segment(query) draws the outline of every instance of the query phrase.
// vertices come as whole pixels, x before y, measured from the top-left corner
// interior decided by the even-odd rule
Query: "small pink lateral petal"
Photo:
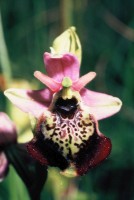
[[[90,113],[94,115],[97,120],[101,120],[101,119],[109,117],[113,115],[119,111],[121,109],[122,103],[120,99],[116,97],[102,93],[95,92],[84,88],[84,89],[81,90],[80,93],[82,97],[82,99],[85,105],[87,105],[90,112]]]
[[[4,92],[4,93],[11,102],[20,109],[24,112],[27,112],[33,115],[37,118],[47,109],[50,104],[52,98],[52,94],[49,89],[37,90],[33,90],[15,89],[9,89]]]
[[[79,91],[83,88],[86,86],[84,85],[86,85],[90,82],[95,78],[96,74],[95,72],[90,72],[84,75],[85,76],[80,77],[78,81],[74,82],[72,88],[77,91]]]
[[[74,81],[78,80],[79,76],[79,73],[80,65],[78,60],[77,57],[69,53],[61,55],[53,55],[49,53],[46,52],[44,55],[44,61],[47,73],[48,73],[48,75],[57,81],[60,82],[62,81],[64,77],[68,77],[71,78],[72,81]]]
[[[61,83],[56,82],[55,80],[42,73],[39,71],[35,71],[34,74],[35,77],[48,87],[51,91],[56,92],[60,90],[61,88]]]

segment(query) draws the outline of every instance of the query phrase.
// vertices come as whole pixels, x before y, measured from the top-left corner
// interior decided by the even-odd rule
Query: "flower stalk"
[[[1,12],[0,15],[0,44],[1,42],[0,49],[0,62],[2,70],[2,72],[6,80],[6,83],[10,83],[12,75],[11,71],[11,67],[10,63],[7,49],[4,37],[3,29],[2,25]]]

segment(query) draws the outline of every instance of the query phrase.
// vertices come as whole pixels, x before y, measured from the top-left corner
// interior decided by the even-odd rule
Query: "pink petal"
[[[5,94],[13,104],[23,111],[26,112],[30,113],[36,117],[38,118],[44,111],[45,110],[47,109],[50,104],[52,98],[52,94],[49,89],[37,90],[33,90],[15,89],[9,89],[5,91]]]
[[[96,92],[83,88],[80,93],[82,97],[83,102],[87,105],[90,112],[90,113],[94,115],[97,120],[98,120],[109,117],[114,114],[118,112],[120,109],[122,105],[122,103],[120,99],[116,97],[111,96],[106,94]]]
[[[79,71],[80,65],[78,59],[73,55],[69,53],[63,55],[53,56],[53,55],[49,53],[45,53],[44,56],[44,61],[46,69],[47,72],[49,76],[53,78],[57,81],[60,82],[62,81],[64,77],[70,77],[72,81],[76,81],[79,77]]]
[[[0,146],[4,146],[3,145],[11,143],[16,142],[17,137],[17,133],[15,125],[5,113],[1,112],[0,113]]]
[[[86,74],[78,79],[78,81],[74,82],[72,88],[77,91],[79,91],[83,88],[84,88],[86,84],[87,84],[93,80],[95,78],[96,74],[95,72],[90,72]]]
[[[8,166],[8,162],[6,157],[4,153],[2,152],[0,152],[0,183],[2,181],[7,173]]]
[[[34,74],[34,76],[44,84],[50,89],[52,90],[50,91],[56,92],[60,90],[61,88],[61,83],[56,82],[55,80],[40,72],[41,71],[36,71]]]

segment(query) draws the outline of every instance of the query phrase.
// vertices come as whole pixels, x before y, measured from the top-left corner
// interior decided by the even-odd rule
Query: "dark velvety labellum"
[[[33,157],[43,164],[55,167],[59,167],[62,170],[70,169],[72,166],[77,175],[83,175],[87,173],[89,169],[93,168],[107,158],[110,153],[111,149],[111,141],[100,133],[98,129],[98,124],[93,115],[90,114],[88,110],[82,108],[75,97],[68,99],[64,100],[63,98],[59,97],[55,102],[53,106],[52,110],[45,114],[45,113],[40,117],[36,126],[34,139],[30,142],[29,142],[27,147],[29,152]]]
[[[80,175],[84,175],[90,169],[98,165],[99,164],[108,157],[109,153],[110,155],[111,147],[112,147],[110,139],[104,136],[100,136],[96,134],[94,134],[94,135],[90,137],[89,144],[84,148],[80,150],[79,154],[76,158],[75,163],[77,169],[77,173]]]
[[[51,166],[58,167],[62,170],[66,169],[69,165],[66,159],[56,150],[56,146],[53,145],[51,141],[47,140],[43,140],[41,135],[40,138],[38,134],[38,137],[34,138],[33,140],[28,143],[27,147],[29,152],[32,156],[32,157],[36,159],[40,162],[45,165],[49,165]]]

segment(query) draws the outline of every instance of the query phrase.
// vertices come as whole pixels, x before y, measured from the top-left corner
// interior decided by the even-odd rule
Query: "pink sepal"
[[[47,109],[50,104],[52,98],[52,94],[49,89],[38,90],[34,90],[16,89],[9,89],[5,91],[5,94],[13,104],[23,111],[26,112],[27,112],[33,115],[37,118]]]
[[[114,114],[118,112],[120,109],[122,105],[122,103],[120,99],[116,97],[102,93],[95,92],[84,88],[84,89],[81,90],[80,93],[82,97],[82,99],[85,105],[87,105],[90,112],[92,114],[95,116],[96,120],[101,120],[101,119],[109,117]]]
[[[78,80],[79,76],[79,73],[80,65],[78,60],[77,57],[69,53],[62,55],[53,55],[49,53],[45,52],[47,53],[44,53],[44,61],[46,69],[48,76],[52,77],[52,78],[58,82],[62,82],[63,78],[66,77],[70,77],[72,81],[74,81]]]

